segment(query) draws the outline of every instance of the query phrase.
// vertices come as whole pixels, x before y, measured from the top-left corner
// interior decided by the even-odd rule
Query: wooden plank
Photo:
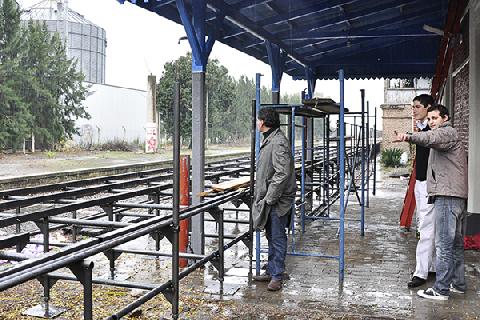
[[[228,191],[231,190],[236,190],[240,188],[248,186],[250,183],[250,176],[244,176],[246,177],[242,177],[235,179],[223,182],[218,184],[214,184],[211,186],[211,190],[208,190],[200,193],[199,196],[205,196],[211,193]]]

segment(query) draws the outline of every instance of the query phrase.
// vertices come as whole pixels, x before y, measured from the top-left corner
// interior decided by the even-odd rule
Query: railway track
[[[92,282],[134,288],[146,288],[145,284],[115,281],[115,261],[125,249],[120,246],[145,235],[150,235],[156,240],[156,251],[138,250],[138,254],[162,256],[173,256],[178,249],[174,246],[176,233],[172,229],[174,208],[172,201],[174,194],[172,168],[160,168],[136,172],[111,175],[80,180],[5,190],[0,191],[0,231],[8,236],[0,237],[0,259],[16,260],[22,262],[0,271],[0,292],[29,280],[37,278],[50,290],[48,279],[69,279],[73,277],[51,273],[65,267],[70,268],[78,281],[91,291]],[[235,210],[242,204],[250,205],[250,193],[248,188],[240,191],[229,191],[209,196],[199,205],[181,209],[179,220],[187,219],[198,214],[209,213],[216,224],[218,232],[211,236],[219,238],[219,249],[204,255],[183,253],[179,256],[197,261],[177,275],[180,279],[210,261],[219,271],[219,279],[223,282],[223,251],[242,241],[249,249],[249,255],[252,256],[252,228],[247,225],[236,234],[224,235],[224,223],[244,223],[246,219],[223,219],[224,210]],[[325,162],[322,158],[328,154],[319,149],[314,151],[314,161],[306,162],[303,170],[311,174],[310,195],[317,188],[324,189],[325,184],[331,185],[330,192],[334,192],[338,174],[336,167],[336,151],[331,149]],[[250,175],[250,157],[237,157],[207,164],[205,170],[206,188],[212,183]],[[101,252],[109,259],[111,280],[92,279],[90,266],[85,260]],[[171,299],[172,280],[151,288],[151,291],[110,318],[118,318],[160,293]],[[28,257],[20,252],[29,243],[38,243],[31,238],[42,233],[44,253],[36,257]],[[71,228],[73,234],[71,243],[56,243],[50,240],[50,234],[60,228]],[[172,253],[159,252],[161,238],[168,239],[172,246]],[[85,319],[90,319],[92,304],[91,297],[84,300]],[[88,239],[77,241],[76,237],[81,232],[90,235]],[[49,250],[53,245],[60,248],[54,252]],[[242,211],[249,212],[245,209],[238,209],[237,213]],[[94,228],[97,233],[89,233]]]

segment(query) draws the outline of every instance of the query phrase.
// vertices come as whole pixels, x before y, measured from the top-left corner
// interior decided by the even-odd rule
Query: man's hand
[[[399,133],[396,131],[394,131],[395,136],[396,136],[392,142],[399,142],[408,141],[409,135],[410,134],[403,133]]]

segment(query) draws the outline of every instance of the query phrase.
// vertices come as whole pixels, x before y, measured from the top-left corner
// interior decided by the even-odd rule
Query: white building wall
[[[86,146],[118,140],[122,141],[143,143],[145,139],[146,109],[146,91],[101,84],[91,84],[88,95],[83,104],[87,111],[91,116],[90,120],[80,119],[76,123],[81,135],[74,138],[74,142],[81,145]]]
[[[389,79],[385,80],[385,104],[400,105],[411,104],[414,97],[423,94],[430,94],[431,88],[431,79],[421,79],[414,79],[414,87],[403,87],[400,79]]]

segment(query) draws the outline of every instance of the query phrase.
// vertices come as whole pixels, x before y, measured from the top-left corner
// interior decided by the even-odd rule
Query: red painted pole
[[[182,155],[180,161],[180,206],[190,206],[189,186],[190,166],[190,156],[186,155]],[[188,219],[184,219],[180,221],[179,246],[180,252],[186,252],[188,244],[188,235],[189,223]],[[183,268],[187,267],[188,261],[184,258],[179,258],[179,267]]]
[[[408,187],[404,200],[404,204],[401,212],[400,219],[400,226],[403,228],[410,229],[414,212],[416,205],[415,195],[414,191],[416,180],[416,168],[415,170],[416,164],[414,159],[414,162],[411,175],[410,176]]]

